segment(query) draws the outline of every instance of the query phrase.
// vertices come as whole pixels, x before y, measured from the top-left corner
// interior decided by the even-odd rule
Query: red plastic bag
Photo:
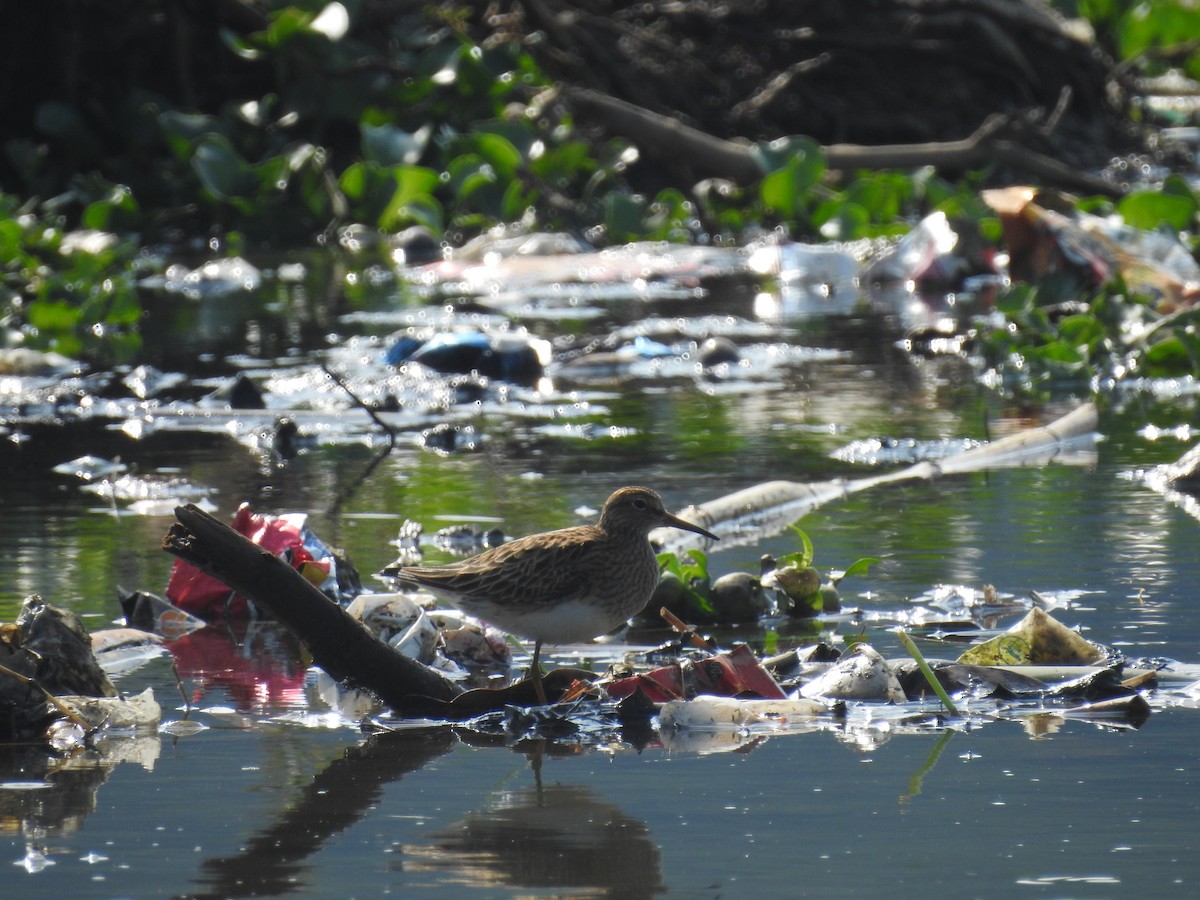
[[[640,687],[652,701],[657,702],[688,698],[701,694],[728,696],[750,694],[767,699],[784,699],[786,694],[771,675],[764,668],[748,646],[741,643],[731,650],[695,662],[677,663],[646,673],[617,680],[605,686],[609,695],[617,699],[630,695]]]
[[[277,556],[281,555],[311,581],[320,586],[329,575],[329,563],[316,560],[305,546],[305,514],[292,514],[269,516],[252,512],[248,503],[242,503],[231,524],[234,529],[265,550]],[[222,582],[178,558],[173,566],[166,591],[167,598],[178,607],[194,615],[209,619],[222,617],[244,618],[256,611],[248,599],[234,592]]]

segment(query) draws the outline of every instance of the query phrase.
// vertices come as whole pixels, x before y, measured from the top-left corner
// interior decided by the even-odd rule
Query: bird
[[[673,527],[697,533],[715,541],[720,538],[700,526],[669,514],[657,492],[645,487],[627,486],[614,491],[604,504],[598,522],[529,535],[498,546],[465,560],[439,566],[405,566],[396,571],[400,582],[422,587],[464,612],[511,633],[535,641],[530,674],[540,706],[547,703],[539,666],[542,644],[575,643],[607,633],[640,611],[651,598],[660,576],[657,558],[648,536],[657,527]]]

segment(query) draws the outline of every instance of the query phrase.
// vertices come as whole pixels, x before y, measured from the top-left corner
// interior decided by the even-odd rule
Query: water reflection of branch
[[[349,748],[342,757],[332,762],[304,788],[298,800],[273,823],[246,841],[243,851],[234,856],[210,858],[203,863],[197,879],[205,890],[184,896],[195,898],[259,896],[289,893],[303,887],[299,879],[306,859],[319,850],[326,841],[363,819],[372,810],[388,784],[420,769],[452,748],[456,739],[446,728],[418,733],[395,733],[375,736],[360,746]]]
[[[325,374],[347,394],[356,406],[364,411],[387,437],[387,445],[374,456],[358,477],[346,488],[340,492],[330,505],[327,514],[336,514],[344,504],[370,476],[380,463],[391,454],[396,444],[396,431],[383,420],[367,403],[357,396],[344,380],[324,364],[320,365]]]
[[[922,790],[924,776],[935,767],[945,747],[955,732],[951,729],[945,729],[932,748],[923,766],[910,777],[907,793],[900,795],[900,805],[904,806],[912,798],[920,794]]]

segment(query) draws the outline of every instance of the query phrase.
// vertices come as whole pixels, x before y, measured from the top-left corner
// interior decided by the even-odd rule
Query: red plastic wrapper
[[[305,526],[306,517],[303,513],[271,516],[254,513],[246,502],[238,508],[232,524],[234,529],[268,552],[284,558],[314,584],[320,586],[330,575],[329,561],[315,559],[306,545],[306,538],[311,539]],[[224,617],[244,618],[254,613],[252,603],[220,581],[178,558],[173,566],[166,591],[167,597],[173,604],[189,613],[207,619]]]
[[[652,701],[659,702],[691,698],[703,694],[732,697],[747,694],[766,699],[784,699],[787,695],[775,680],[762,666],[755,654],[743,643],[729,651],[694,662],[687,660],[641,674],[617,680],[607,685],[606,689],[610,696],[618,699],[631,695],[639,686]]]

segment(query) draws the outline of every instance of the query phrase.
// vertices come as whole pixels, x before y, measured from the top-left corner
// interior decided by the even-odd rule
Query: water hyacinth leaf
[[[262,55],[262,50],[247,38],[223,26],[218,32],[222,43],[241,59],[252,61],[259,59]]]
[[[871,217],[868,211],[859,204],[847,201],[836,203],[824,210],[825,215],[814,215],[814,224],[818,224],[820,233],[826,239],[832,241],[848,241],[868,236]]]
[[[413,225],[421,225],[434,234],[441,234],[445,227],[444,211],[440,203],[432,196],[415,197],[394,208],[390,205],[379,219],[379,228],[392,231]]]
[[[269,158],[251,168],[256,178],[256,189],[264,194],[274,191],[282,192],[286,189],[292,172],[288,158],[281,156]]]
[[[880,558],[872,557],[865,557],[857,560],[849,567],[845,571],[839,580],[843,580],[848,577],[850,577],[868,574],[870,566],[881,563]]]
[[[558,188],[566,188],[577,175],[591,171],[595,166],[588,145],[581,141],[569,141],[540,154],[530,160],[531,171],[541,179]]]
[[[1151,345],[1143,354],[1143,367],[1147,375],[1154,377],[1174,376],[1190,372],[1195,362],[1194,356],[1200,348],[1195,346],[1189,347],[1181,335],[1177,333],[1169,336]]]
[[[1155,230],[1164,226],[1176,231],[1182,231],[1190,226],[1196,214],[1197,204],[1194,196],[1183,196],[1155,190],[1134,192],[1120,200],[1116,208],[1128,225],[1147,230]]]
[[[778,567],[793,566],[799,569],[807,569],[812,565],[814,550],[811,540],[803,530],[794,524],[787,527],[798,539],[801,545],[801,551],[781,555],[777,560]]]
[[[632,240],[641,236],[643,229],[643,219],[646,208],[646,202],[642,197],[623,193],[610,193],[603,198],[603,221],[609,240],[616,243]]]
[[[10,260],[16,260],[21,256],[23,244],[23,230],[20,223],[11,218],[7,218],[0,212],[0,257]]]
[[[307,32],[314,17],[313,13],[305,11],[294,6],[288,6],[270,14],[270,21],[265,33],[266,39],[269,45],[278,47],[288,42],[300,33]]]
[[[670,572],[680,578],[685,584],[694,579],[704,580],[708,578],[707,556],[704,552],[697,549],[692,549],[687,552],[684,558],[672,552],[665,552],[657,555],[660,571]]]
[[[371,178],[370,164],[363,162],[355,162],[346,167],[340,179],[337,180],[337,185],[348,198],[354,200],[359,200],[365,197],[367,192],[367,185]]]
[[[502,135],[494,133],[482,133],[474,135],[473,146],[478,155],[490,165],[498,176],[507,180],[513,178],[522,162],[522,156],[512,142]]]
[[[795,219],[800,206],[800,189],[793,170],[785,167],[774,171],[765,176],[759,186],[760,198],[766,209],[787,220]]]
[[[657,555],[660,574],[674,579],[686,597],[693,612],[707,616],[715,615],[715,609],[706,593],[709,583],[707,556],[702,551],[692,549],[683,558],[672,552],[664,552]]]
[[[73,328],[80,319],[80,311],[78,307],[61,300],[40,300],[28,305],[26,314],[29,325],[41,332],[51,334],[64,331]]]
[[[891,222],[901,217],[906,203],[911,199],[913,192],[913,181],[909,176],[895,172],[866,172],[859,175],[846,191],[847,199],[865,209],[874,222]]]
[[[390,123],[375,125],[365,123],[361,124],[363,153],[366,158],[384,166],[413,165],[417,163],[425,151],[432,131],[432,126],[428,123],[414,132],[408,132]]]
[[[1105,340],[1107,332],[1102,323],[1094,315],[1080,314],[1074,314],[1062,318],[1058,323],[1059,332],[1063,339],[1072,343],[1078,347],[1085,347],[1091,350],[1095,349]]]
[[[135,325],[140,321],[142,314],[142,309],[135,290],[127,284],[115,288],[111,294],[105,318],[106,323],[116,325]]]
[[[430,170],[411,166],[382,167],[373,162],[361,162],[350,165],[342,174],[338,183],[342,193],[350,203],[355,217],[387,228],[427,218],[431,210],[437,210],[434,217],[440,219],[440,207],[431,195],[438,182],[437,175]]]
[[[995,306],[998,311],[1011,316],[1032,308],[1036,298],[1036,288],[1028,284],[1012,284],[995,298]]]
[[[253,169],[232,146],[226,137],[219,134],[208,134],[198,143],[192,156],[191,164],[206,190],[218,199],[229,199],[246,196],[260,183]]]
[[[221,126],[214,117],[203,114],[186,113],[174,110],[168,110],[158,115],[157,121],[162,134],[168,146],[176,157],[182,160],[187,160],[191,157],[193,143],[207,135],[220,133]]]
[[[410,207],[414,210],[418,208],[427,213],[431,210],[438,209],[437,216],[440,220],[440,207],[431,195],[439,183],[439,174],[428,168],[413,166],[394,166],[388,170],[393,181],[394,188],[390,198],[380,215],[377,224],[382,228],[389,230],[401,227],[419,219],[406,212]]]
[[[1120,26],[1117,30],[1121,55],[1125,58],[1140,56],[1156,47],[1183,45],[1196,39],[1196,13],[1194,4],[1177,0],[1152,4],[1134,4],[1120,18]],[[1188,54],[1185,67],[1194,78],[1198,72],[1194,54]]]
[[[406,165],[391,167],[388,171],[395,184],[397,191],[404,199],[408,199],[430,195],[439,185],[439,174],[433,170],[423,167]]]
[[[760,200],[766,209],[785,219],[795,220],[807,209],[806,198],[809,191],[819,180],[825,169],[824,159],[819,146],[807,138],[799,139],[792,138],[774,142],[768,145],[759,145],[760,165],[771,165],[759,186]],[[781,158],[777,146],[787,150],[787,155]]]
[[[805,189],[814,185],[825,171],[824,154],[819,144],[811,138],[803,136],[793,136],[756,144],[752,152],[762,170],[766,175],[787,167],[793,169],[796,176]]]
[[[1087,361],[1080,349],[1070,342],[1062,340],[1056,340],[1039,347],[1031,349],[1026,355],[1030,358],[1037,359],[1048,364],[1057,364],[1059,368],[1064,367],[1070,370],[1085,366]]]
[[[84,227],[101,231],[117,231],[128,230],[136,227],[139,207],[131,192],[123,186],[114,186],[107,197],[92,202],[85,209],[80,221]]]
[[[526,191],[520,180],[515,179],[509,182],[503,194],[501,207],[502,209],[501,218],[506,221],[516,221],[522,219],[526,211],[536,200],[536,194],[531,194]]]
[[[415,74],[416,80],[421,81],[427,80],[434,85],[445,86],[453,84],[458,78],[458,73],[462,60],[464,48],[460,45],[447,46],[439,43],[431,46],[418,58]]]

